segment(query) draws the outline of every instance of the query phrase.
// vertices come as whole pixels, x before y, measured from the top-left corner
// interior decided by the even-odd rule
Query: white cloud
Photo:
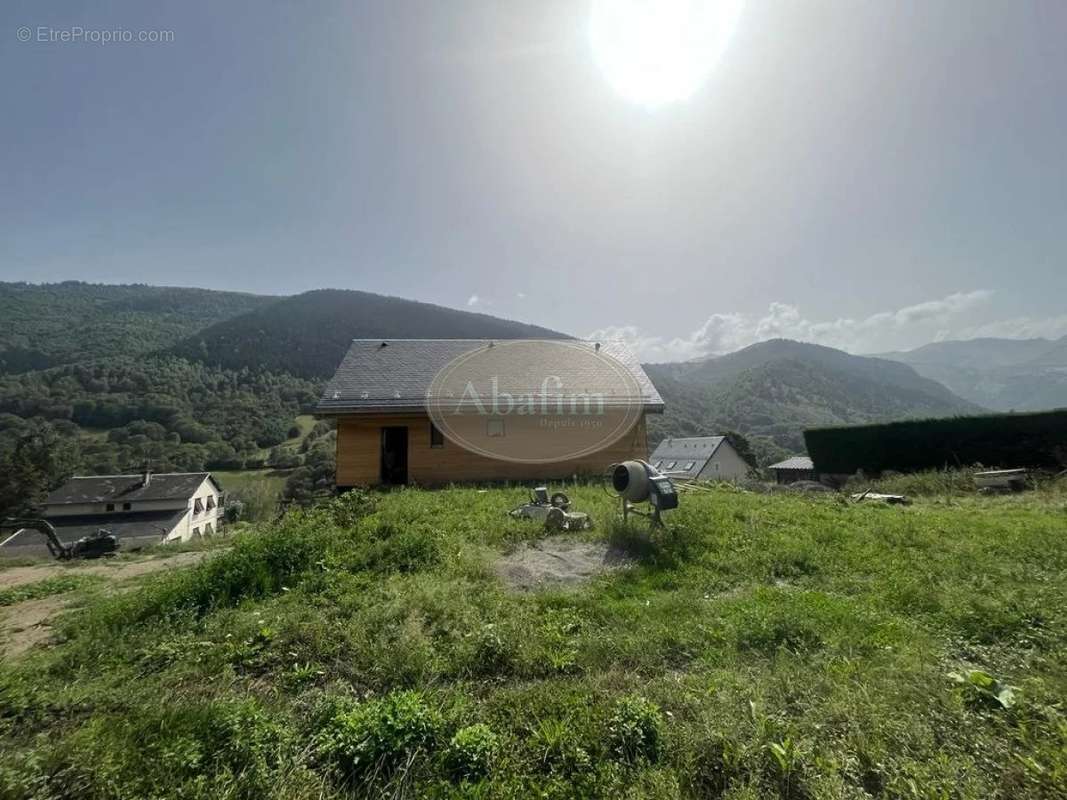
[[[984,289],[955,294],[890,311],[880,312],[861,319],[845,318],[817,321],[806,318],[796,306],[781,302],[772,302],[764,316],[735,313],[713,314],[698,328],[687,336],[670,338],[652,335],[633,325],[611,326],[592,332],[589,339],[623,339],[646,361],[683,360],[731,352],[767,339],[786,338],[826,345],[854,352],[870,352],[917,346],[937,338],[958,337],[952,330],[959,317],[982,307],[991,299],[993,293]]]
[[[476,306],[481,302],[481,298],[476,294],[472,294],[468,299],[466,304],[468,307],[472,307]]]

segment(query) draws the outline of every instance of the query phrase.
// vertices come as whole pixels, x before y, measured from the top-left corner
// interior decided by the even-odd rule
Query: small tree
[[[0,454],[0,515],[6,516],[30,513],[42,503],[47,493],[58,487],[72,475],[79,460],[80,455],[76,440],[60,438],[50,424],[42,423],[30,428],[17,439],[13,448]]]

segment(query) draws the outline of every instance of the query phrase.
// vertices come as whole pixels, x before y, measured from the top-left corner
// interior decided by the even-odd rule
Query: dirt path
[[[62,564],[58,562],[44,563],[38,565],[8,568],[0,571],[0,590],[37,582],[47,578],[65,575],[97,575],[119,580],[146,574],[164,569],[188,565],[199,561],[208,551],[195,551],[134,561],[120,561],[112,562],[101,560],[91,564]]]
[[[129,579],[156,572],[184,567],[198,562],[211,551],[198,551],[129,562],[96,563],[89,565],[68,566],[56,563],[12,568],[0,572],[0,588],[8,588],[27,584],[62,575],[95,575],[103,577],[116,584]],[[51,635],[50,621],[68,606],[70,594],[60,594],[39,599],[23,601],[0,609],[0,659],[17,657],[34,646],[46,642]]]
[[[527,591],[545,587],[573,586],[589,580],[596,575],[629,566],[632,562],[628,555],[604,542],[592,542],[559,537],[550,537],[530,544],[524,544],[512,553],[501,557],[493,566],[497,574],[510,588],[522,591]]]

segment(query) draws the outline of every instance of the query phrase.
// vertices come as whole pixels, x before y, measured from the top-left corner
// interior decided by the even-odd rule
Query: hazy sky
[[[748,0],[716,69],[688,100],[650,109],[627,100],[609,84],[591,53],[586,2],[262,2],[6,2],[0,6],[0,280],[143,282],[286,294],[319,287],[358,288],[531,321],[575,333],[626,334],[650,357],[696,356],[780,334],[866,351],[914,346],[937,337],[1067,335],[1067,3],[961,0],[797,2]],[[173,42],[48,42],[76,26],[88,31],[163,31]]]

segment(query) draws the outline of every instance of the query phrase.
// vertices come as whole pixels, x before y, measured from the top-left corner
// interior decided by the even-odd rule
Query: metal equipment
[[[547,486],[533,489],[530,501],[519,506],[508,512],[511,517],[543,521],[544,527],[550,531],[592,529],[592,520],[587,513],[570,511],[570,501],[566,494],[558,491],[549,496]]]
[[[95,558],[113,555],[118,549],[119,545],[116,537],[107,530],[101,529],[95,533],[81,538],[74,542],[67,544],[60,540],[53,526],[46,520],[38,518],[7,518],[0,524],[0,528],[28,529],[37,531],[45,537],[48,550],[53,557],[59,560],[70,560],[76,558]]]
[[[631,513],[651,519],[653,525],[663,525],[660,512],[677,508],[678,504],[678,495],[673,482],[670,477],[661,473],[647,462],[635,460],[612,465],[609,469],[612,488],[621,499],[624,522]],[[647,502],[653,507],[651,512],[641,511],[632,504]]]

